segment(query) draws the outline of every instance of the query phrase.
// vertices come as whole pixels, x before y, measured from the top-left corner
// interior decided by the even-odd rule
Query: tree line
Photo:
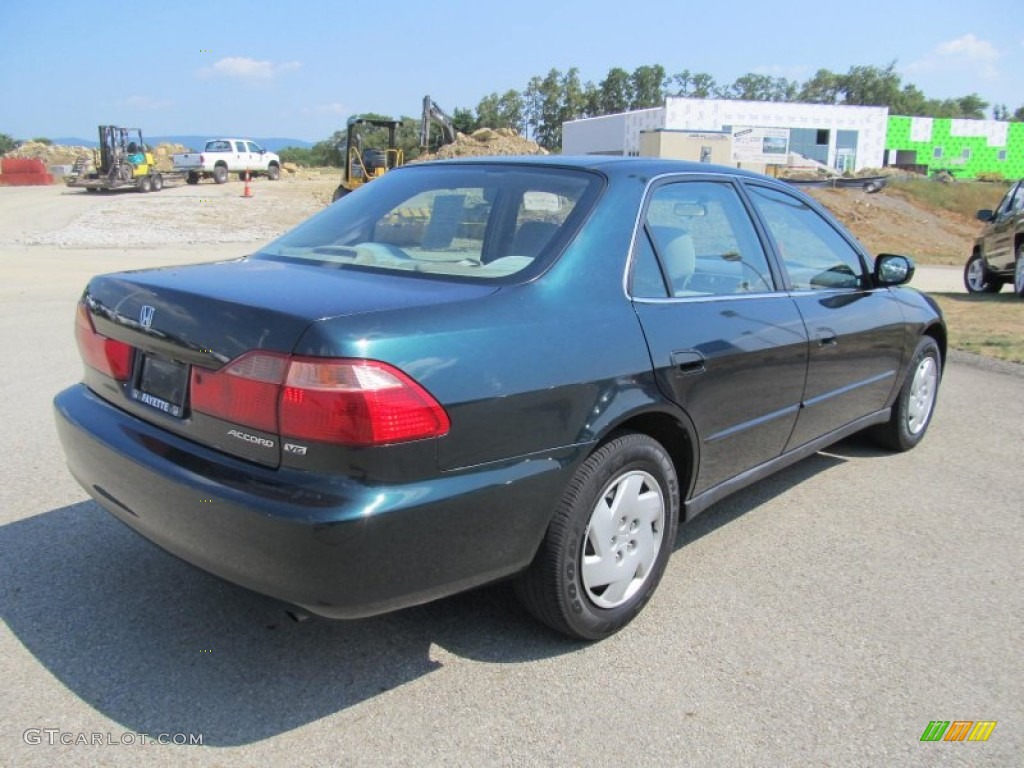
[[[552,67],[545,76],[532,76],[523,90],[509,89],[503,93],[493,92],[481,98],[475,108],[458,107],[451,114],[456,129],[468,134],[479,128],[511,128],[555,152],[561,147],[562,124],[570,120],[663,106],[668,96],[684,97],[888,107],[890,114],[930,117],[984,119],[990,106],[992,119],[1024,122],[1024,105],[1011,112],[1005,104],[992,105],[976,93],[945,99],[929,98],[913,83],[904,83],[894,61],[885,66],[855,65],[842,74],[822,68],[804,82],[758,73],[746,73],[730,83],[719,83],[711,73],[687,70],[669,75],[661,64],[639,66],[630,72],[620,67],[611,67],[601,81],[582,81],[578,67],[573,67],[564,72]],[[281,152],[282,158],[305,165],[342,165],[345,131],[339,131],[310,149],[287,148]],[[408,160],[418,156],[418,117],[405,116],[397,138]],[[384,132],[364,131],[364,147],[383,147]],[[384,117],[369,113],[361,117]]]
[[[822,68],[804,82],[750,72],[729,83],[720,83],[710,73],[685,70],[669,76],[662,65],[642,65],[630,72],[618,67],[611,68],[600,82],[581,82],[578,67],[563,72],[553,67],[545,76],[533,76],[523,91],[510,90],[501,95],[496,92],[483,97],[474,111],[462,108],[454,113],[469,130],[480,127],[508,127],[530,136],[547,149],[556,149],[561,145],[561,123],[571,120],[662,106],[668,96],[779,102],[794,102],[888,107],[891,114],[932,117],[984,119],[990,104],[976,93],[945,99],[928,98],[916,85],[902,82],[894,61],[885,66],[858,65],[841,74]],[[992,119],[1024,121],[1024,105],[1011,114],[1006,104],[992,105]]]

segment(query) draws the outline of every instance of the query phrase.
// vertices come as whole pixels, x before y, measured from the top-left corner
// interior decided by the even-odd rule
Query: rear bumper
[[[131,528],[174,555],[227,580],[331,618],[358,618],[421,603],[513,574],[529,564],[546,529],[553,509],[581,452],[576,447],[408,484],[373,484],[341,476],[265,468],[232,458],[164,431],[111,405],[80,384],[61,392],[54,401],[58,431],[73,476],[98,503]]]

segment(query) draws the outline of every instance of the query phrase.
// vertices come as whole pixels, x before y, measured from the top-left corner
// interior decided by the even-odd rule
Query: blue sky
[[[1020,0],[1000,0],[974,4],[951,0],[828,3],[799,0],[721,3],[680,0],[588,0],[435,0],[375,2],[296,0],[292,3],[227,0],[152,2],[10,1],[0,10],[0,131],[21,139],[41,135],[92,138],[99,123],[138,125],[147,134],[283,136],[313,141],[330,136],[354,112],[418,115],[423,95],[428,93],[450,113],[457,107],[474,107],[487,92],[524,89],[531,76],[578,66],[582,79],[599,81],[613,65],[630,71],[641,64],[662,64],[670,74],[685,69],[710,72],[721,84],[751,71],[803,81],[821,67],[840,73],[857,64],[884,66],[894,59],[901,74],[931,97],[945,98],[977,91],[985,100],[1015,108],[1024,105],[1024,25],[1020,21]]]

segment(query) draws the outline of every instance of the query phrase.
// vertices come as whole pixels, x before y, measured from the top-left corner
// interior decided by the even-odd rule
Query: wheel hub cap
[[[935,360],[931,357],[926,357],[919,364],[915,371],[911,386],[907,414],[907,427],[910,433],[915,435],[921,432],[927,424],[935,401],[938,377],[938,370]]]
[[[608,609],[622,605],[640,590],[653,570],[662,542],[665,518],[665,502],[661,488],[651,475],[642,471],[632,471],[615,478],[606,488],[595,506],[584,537],[584,549],[581,559],[581,576],[588,598],[598,607]]]

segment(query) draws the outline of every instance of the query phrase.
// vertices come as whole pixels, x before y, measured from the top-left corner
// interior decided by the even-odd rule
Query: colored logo
[[[998,722],[996,721],[930,721],[919,741],[987,741]]]

